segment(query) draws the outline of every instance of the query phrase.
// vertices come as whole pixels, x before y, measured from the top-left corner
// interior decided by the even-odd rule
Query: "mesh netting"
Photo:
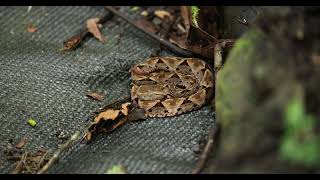
[[[75,34],[84,26],[86,20],[104,14],[104,10],[96,7],[34,7],[28,12],[28,7],[0,7],[0,118],[1,122],[0,145],[0,173],[10,173],[16,164],[7,160],[3,151],[10,140],[16,142],[25,136],[28,140],[27,150],[33,152],[41,148],[48,149],[52,152],[58,149],[60,142],[55,135],[62,131],[69,136],[78,130],[83,130],[89,125],[88,120],[96,109],[129,94],[130,76],[128,70],[134,64],[141,62],[159,48],[158,43],[122,20],[111,20],[104,25],[102,32],[107,38],[107,43],[103,44],[90,37],[80,48],[73,52],[62,53],[57,50],[62,47],[63,41]],[[205,137],[213,122],[214,113],[209,106],[177,117],[165,118],[150,118],[144,121],[127,124],[110,134],[101,134],[90,145],[83,145],[77,144],[61,156],[60,160],[49,169],[48,173],[105,173],[111,166],[120,164],[126,167],[128,173],[190,173],[195,166],[198,156],[194,151],[200,140]],[[102,102],[94,101],[84,95],[91,91],[99,92],[106,97]],[[26,28],[30,22],[39,29],[34,33],[27,33]],[[36,127],[29,126],[26,121],[31,118],[35,119],[38,123]],[[117,38],[120,32],[124,33],[119,43]],[[168,52],[162,52],[163,55],[175,55]]]

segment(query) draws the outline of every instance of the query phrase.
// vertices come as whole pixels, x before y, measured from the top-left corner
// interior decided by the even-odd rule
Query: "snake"
[[[131,77],[131,88],[130,90],[132,103],[139,108],[144,110],[146,117],[163,117],[174,116],[193,111],[202,107],[213,97],[214,89],[214,74],[208,63],[200,59],[196,58],[168,57],[151,57],[140,63],[135,65],[130,69]]]

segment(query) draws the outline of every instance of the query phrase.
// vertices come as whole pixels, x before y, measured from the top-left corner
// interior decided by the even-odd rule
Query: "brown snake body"
[[[133,104],[144,110],[147,117],[160,117],[173,116],[192,111],[201,107],[213,96],[214,81],[213,72],[207,63],[199,59],[193,58],[165,57],[154,57],[148,59],[144,62],[136,65],[131,69],[131,76],[132,80],[131,87],[131,97]]]

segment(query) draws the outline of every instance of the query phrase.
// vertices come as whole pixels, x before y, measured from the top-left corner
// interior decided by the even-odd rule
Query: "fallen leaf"
[[[97,23],[101,20],[98,18],[92,18],[87,20],[87,28],[90,33],[101,42],[104,43],[106,42],[106,38],[102,35],[100,31],[99,26],[102,27],[102,26]]]
[[[163,18],[168,17],[169,19],[173,19],[172,15],[167,11],[163,10],[155,10],[154,13],[154,15],[162,19],[165,19]]]
[[[115,109],[108,109],[98,114],[94,119],[92,123],[83,137],[81,141],[81,143],[87,143],[91,141],[93,137],[95,137],[98,133],[102,133],[105,132],[109,133],[116,129],[122,125],[128,122],[128,116],[132,109],[131,102],[126,102],[128,103],[123,103],[121,104],[121,108],[119,108],[119,106]]]
[[[95,118],[95,122],[101,121],[99,120],[101,119],[107,120],[108,119],[115,120],[118,116],[120,112],[120,110],[114,110],[110,109],[106,111],[101,113]]]
[[[37,31],[37,28],[33,25],[30,23],[27,25],[27,30],[29,33],[33,33]]]
[[[150,22],[145,19],[140,19],[138,20],[137,21],[136,19],[135,24],[141,28],[145,29],[146,30],[151,33],[155,33],[159,30],[153,25],[154,24]]]
[[[88,93],[86,96],[91,98],[95,100],[102,101],[104,99],[103,95],[100,94],[95,92],[90,92],[92,93]]]
[[[72,37],[65,42],[64,41],[64,46],[61,50],[60,48],[60,51],[68,51],[73,50],[77,47],[79,46],[82,41],[83,36],[82,36],[81,32],[80,34]]]
[[[126,103],[122,104],[122,107],[121,112],[126,116],[128,116],[129,111],[128,106],[132,104],[128,102],[129,103]]]
[[[30,126],[35,127],[37,123],[34,119],[29,119],[27,122]]]
[[[19,149],[20,149],[24,147],[27,142],[27,139],[25,138],[23,138],[19,141],[21,142],[19,142],[14,146]]]

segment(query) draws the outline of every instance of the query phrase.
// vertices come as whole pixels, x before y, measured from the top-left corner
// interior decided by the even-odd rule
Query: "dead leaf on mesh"
[[[167,11],[163,10],[155,10],[154,13],[154,15],[162,19],[165,19],[163,18],[168,17],[170,20],[173,19],[172,15]]]
[[[146,30],[151,33],[155,33],[159,30],[154,26],[154,24],[149,21],[148,21],[145,19],[138,19],[140,20],[136,20],[135,23],[136,25]]]
[[[18,149],[21,149],[22,148],[26,145],[27,141],[27,139],[25,138],[23,138],[19,141],[21,142],[19,142],[14,146]]]
[[[106,42],[106,38],[102,35],[100,31],[100,27],[102,27],[100,23],[99,25],[98,22],[101,20],[98,18],[92,18],[87,20],[87,28],[90,33],[101,42],[104,43]]]
[[[79,33],[81,34],[72,37],[66,41],[64,42],[64,46],[61,50],[60,48],[60,51],[68,51],[73,50],[77,47],[79,46],[82,41],[83,35],[82,37],[82,33]]]
[[[126,103],[122,104],[122,107],[121,112],[126,116],[128,116],[129,111],[128,106],[132,104],[128,102],[129,103]]]
[[[128,117],[129,113],[132,109],[131,103],[129,102],[121,104],[121,108],[109,109],[106,110],[98,114],[94,119],[94,120],[83,137],[81,141],[81,143],[87,143],[91,141],[93,137],[94,137],[99,133],[107,132],[107,133],[111,132],[119,127],[124,124],[128,122]]]
[[[94,121],[97,122],[101,120],[99,119],[109,120],[107,119],[115,120],[118,116],[120,112],[120,110],[116,110],[110,109],[106,111],[101,113],[96,117]]]
[[[33,24],[29,23],[27,26],[27,30],[29,33],[33,33],[37,31],[38,30]]]
[[[102,101],[104,98],[104,96],[100,94],[95,92],[90,92],[92,93],[88,93],[86,96],[91,98],[95,100]]]

